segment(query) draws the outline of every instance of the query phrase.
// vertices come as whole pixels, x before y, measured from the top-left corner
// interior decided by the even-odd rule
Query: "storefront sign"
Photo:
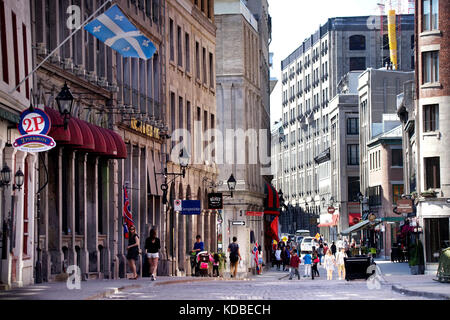
[[[23,135],[16,139],[13,144],[14,148],[24,152],[44,152],[54,148],[56,144],[53,138],[47,135],[51,128],[51,122],[49,117],[42,109],[34,109],[32,110],[28,109],[22,112],[18,126],[18,130]]]
[[[398,214],[409,213],[413,213],[413,201],[411,200],[406,199],[402,199],[397,201],[397,212]]]
[[[199,200],[182,200],[181,208],[181,212],[179,212],[183,215],[200,215],[201,213],[201,201]]]
[[[208,196],[208,209],[223,209],[223,194],[221,193],[209,193]]]
[[[131,119],[130,126],[131,129],[138,132],[148,136],[159,140],[160,138],[159,133],[159,129],[143,122],[136,119]]]
[[[16,139],[13,145],[18,150],[25,152],[44,152],[54,148],[56,144],[53,138],[49,136],[41,135],[25,135]]]
[[[263,212],[247,211],[246,214],[247,216],[251,216],[262,217],[264,214],[264,212]]]

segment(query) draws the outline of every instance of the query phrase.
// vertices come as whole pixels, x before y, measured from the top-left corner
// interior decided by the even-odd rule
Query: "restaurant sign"
[[[14,141],[13,146],[16,149],[25,152],[44,152],[54,148],[56,144],[53,138],[47,135],[51,128],[51,121],[48,115],[43,110],[37,109],[27,109],[22,112],[18,126],[18,130],[22,135]]]
[[[159,133],[159,129],[143,122],[136,119],[132,118],[130,122],[130,128],[135,131],[148,136],[149,137],[154,138],[159,140],[160,138]]]

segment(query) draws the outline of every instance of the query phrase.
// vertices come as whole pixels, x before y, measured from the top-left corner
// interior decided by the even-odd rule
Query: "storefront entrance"
[[[449,230],[450,222],[450,218],[425,218],[424,220],[425,224],[426,260],[427,263],[436,263],[439,261],[439,257],[441,250],[450,247],[450,234]]]

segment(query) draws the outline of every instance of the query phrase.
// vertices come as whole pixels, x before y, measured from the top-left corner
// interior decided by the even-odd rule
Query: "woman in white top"
[[[280,270],[281,260],[281,249],[279,246],[275,252],[275,257],[277,266],[277,270]]]
[[[324,266],[327,271],[327,280],[332,280],[333,273],[334,269],[335,264],[336,266],[336,261],[334,256],[332,255],[331,250],[328,250],[325,257],[324,262]]]
[[[344,258],[347,258],[347,255],[343,246],[338,253],[337,251],[336,258],[336,264],[337,262],[339,280],[345,279],[346,275],[345,265],[345,261]],[[342,276],[341,274],[342,272]]]

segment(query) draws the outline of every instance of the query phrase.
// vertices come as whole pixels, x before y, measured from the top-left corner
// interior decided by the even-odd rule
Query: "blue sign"
[[[56,143],[52,137],[44,135],[25,135],[16,139],[13,145],[16,149],[26,152],[42,152],[47,151],[55,147]]]
[[[201,201],[199,200],[183,200],[182,203],[182,210],[180,213],[183,215],[200,215],[201,213]]]

